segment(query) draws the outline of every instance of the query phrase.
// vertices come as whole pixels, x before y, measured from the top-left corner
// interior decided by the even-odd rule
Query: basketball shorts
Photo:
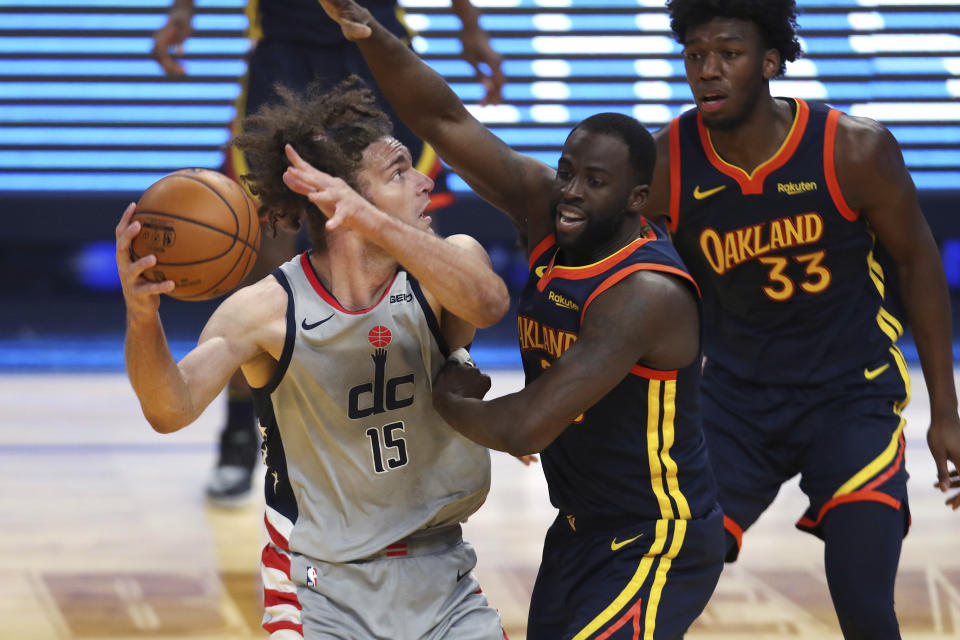
[[[716,506],[706,517],[692,520],[639,520],[635,518],[591,521],[581,518],[558,517],[546,534],[542,561],[533,592],[527,630],[527,640],[626,640],[679,640],[702,611],[714,590],[723,567],[724,541],[721,510]]]
[[[296,553],[290,554],[290,578],[296,587],[295,617],[299,618],[299,624],[275,625],[265,616],[264,626],[275,640],[306,638],[310,640],[395,640],[399,638],[431,640],[505,640],[498,611],[489,606],[472,571],[477,562],[473,547],[461,539],[459,525],[423,534],[416,534],[362,561],[339,563],[322,562]]]
[[[702,385],[703,428],[718,486],[719,500],[725,515],[725,527],[732,540],[727,560],[736,560],[742,541],[742,534],[773,501],[783,483],[800,473],[800,487],[810,501],[795,526],[822,538],[821,523],[831,510],[851,501],[871,501],[903,512],[904,534],[910,523],[906,484],[908,476],[904,463],[905,446],[902,411],[909,399],[909,378],[902,354],[894,346],[887,355],[828,384],[812,386],[763,386],[733,377],[729,372],[707,362]]]

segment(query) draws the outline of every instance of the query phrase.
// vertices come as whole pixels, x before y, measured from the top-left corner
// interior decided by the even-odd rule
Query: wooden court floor
[[[257,565],[262,542],[260,502],[231,512],[207,507],[201,490],[215,456],[214,443],[225,407],[219,400],[194,425],[176,435],[158,436],[146,425],[124,374],[0,375],[0,640],[86,639],[103,640],[179,638],[184,640],[261,638]],[[769,512],[747,533],[741,561],[725,570],[711,603],[687,637],[692,640],[840,639],[822,572],[822,544],[792,527],[805,505],[795,482],[785,487]],[[931,486],[935,475],[925,442],[927,403],[921,375],[914,371],[914,398],[906,414],[913,527],[905,542],[897,588],[898,607],[904,639],[960,638],[960,512],[950,512]],[[525,638],[525,614],[538,563],[543,532],[552,517],[540,468],[526,468],[509,456],[495,453],[492,491],[486,505],[465,525],[465,535],[479,551],[478,577],[491,602],[500,610],[511,640]],[[497,371],[493,395],[508,392],[522,383],[518,371]]]

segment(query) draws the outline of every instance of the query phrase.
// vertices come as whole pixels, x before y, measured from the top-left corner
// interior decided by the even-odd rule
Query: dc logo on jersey
[[[308,587],[316,587],[318,580],[318,572],[316,568],[312,566],[307,566],[306,573],[306,583]]]
[[[413,388],[407,389],[407,385],[414,385],[415,378],[413,372],[386,380],[386,370],[387,351],[385,347],[392,341],[392,333],[386,326],[378,325],[369,330],[367,338],[375,350],[372,356],[374,363],[374,380],[352,387],[348,393],[348,414],[351,419],[357,419],[413,405],[414,393]]]

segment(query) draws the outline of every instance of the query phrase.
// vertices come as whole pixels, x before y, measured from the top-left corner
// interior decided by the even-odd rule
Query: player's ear
[[[628,210],[633,213],[639,214],[647,202],[649,195],[649,185],[638,185],[633,188],[628,198]]]
[[[771,48],[764,52],[762,62],[762,73],[765,80],[769,81],[776,77],[779,74],[781,62],[781,58],[779,50],[775,48]]]

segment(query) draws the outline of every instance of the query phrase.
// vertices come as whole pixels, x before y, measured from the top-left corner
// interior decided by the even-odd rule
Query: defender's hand
[[[325,12],[335,21],[339,24],[344,35],[349,40],[354,41],[369,38],[372,32],[368,25],[372,18],[370,12],[352,0],[318,0]]]
[[[474,68],[478,81],[485,87],[485,96],[481,102],[482,105],[501,104],[503,100],[501,91],[506,79],[501,69],[502,56],[494,50],[490,44],[487,34],[481,29],[462,30],[460,37],[462,45],[462,57]]]
[[[433,394],[435,403],[448,394],[453,396],[465,398],[482,399],[491,387],[491,378],[483,373],[470,361],[463,362],[456,358],[450,357],[441,369],[433,383]]]
[[[153,58],[157,61],[168,75],[179,76],[187,75],[184,68],[169,52],[172,47],[178,55],[182,55],[184,42],[191,33],[191,21],[192,15],[187,11],[175,10],[171,12],[166,25],[155,33],[152,54]]]

